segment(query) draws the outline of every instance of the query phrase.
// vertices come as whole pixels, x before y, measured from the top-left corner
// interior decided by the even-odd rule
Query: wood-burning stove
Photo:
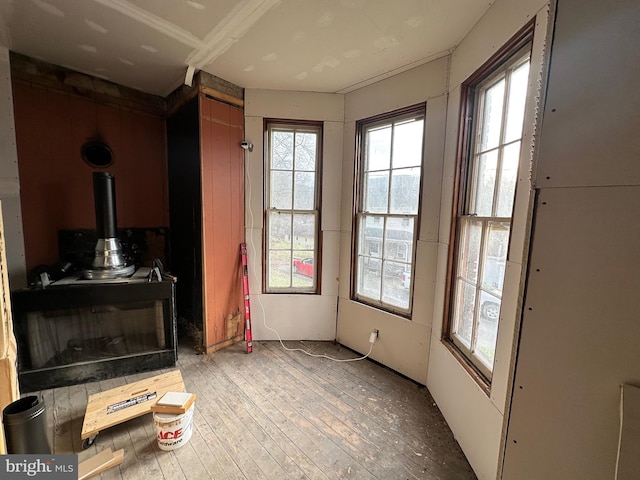
[[[175,296],[175,278],[163,274],[157,266],[138,268],[126,259],[117,235],[115,191],[115,180],[112,174],[96,171],[93,175],[94,196],[98,239],[93,260],[77,275],[51,281],[44,277],[37,287],[12,293],[14,330],[18,345],[18,362],[19,380],[22,391],[32,391],[80,383],[173,366],[177,359],[177,342]]]
[[[174,366],[177,359],[177,339],[175,305],[175,282],[165,278],[149,280],[147,268],[138,270],[132,277],[105,282],[84,280],[74,277],[61,280],[44,289],[27,289],[14,292],[12,298],[14,329],[18,345],[18,366],[21,391],[25,392],[70,385]]]

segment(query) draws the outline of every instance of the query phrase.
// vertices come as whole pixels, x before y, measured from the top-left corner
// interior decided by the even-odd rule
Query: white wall
[[[615,478],[620,422],[620,384],[625,383],[640,385],[640,295],[640,250],[637,243],[640,238],[640,134],[640,92],[636,83],[640,75],[637,47],[640,43],[640,3],[635,0],[604,2],[600,0],[559,0],[537,168],[535,175],[538,194],[520,342],[504,463],[504,479],[595,480]]]
[[[447,101],[446,87],[449,58],[445,57],[345,95],[345,129],[342,180],[340,287],[337,336],[339,342],[357,351],[365,353],[369,350],[369,334],[375,328],[381,332],[370,357],[421,383],[426,384],[426,378],[434,296],[440,200],[440,188],[444,142],[444,121]],[[350,300],[351,251],[354,175],[355,128],[356,121],[409,106],[426,102],[424,167],[423,188],[419,235],[416,253],[416,265],[414,285],[413,314],[410,320]]]
[[[344,105],[344,97],[340,95],[262,90],[245,90],[245,138],[254,144],[253,152],[245,152],[246,176],[245,184],[246,200],[246,235],[248,251],[250,295],[253,338],[257,340],[277,340],[276,333],[267,327],[276,330],[282,339],[331,340],[336,339],[336,322],[340,228],[340,190],[341,184]],[[264,200],[264,118],[274,119],[323,121],[322,189],[321,194],[322,278],[321,295],[262,294],[262,247]]]
[[[548,16],[545,0],[498,0],[465,39],[451,58],[445,57],[343,96],[250,90],[246,92],[246,133],[256,147],[247,157],[247,195],[248,199],[247,234],[250,252],[251,292],[260,291],[263,196],[263,118],[325,120],[325,149],[323,161],[323,224],[324,232],[323,287],[321,296],[285,296],[251,294],[254,337],[274,339],[274,334],[263,326],[264,317],[286,338],[332,338],[331,333],[344,345],[363,353],[369,350],[369,334],[374,327],[381,332],[372,354],[372,358],[428,386],[479,478],[495,478],[499,469],[505,412],[513,366],[514,345],[520,308],[521,282],[531,207],[530,156],[523,155],[512,241],[512,251],[508,260],[505,297],[491,395],[487,396],[441,342],[442,317],[457,140],[460,84],[529,21],[539,13],[531,70],[538,73],[542,65]],[[350,279],[356,121],[424,102],[427,106],[425,129],[425,152],[421,220],[416,256],[416,271],[413,315],[409,320],[350,300]],[[532,100],[528,105],[528,120],[524,144],[531,143],[534,135],[536,104]],[[536,91],[541,79],[531,78],[531,88]],[[335,321],[336,293],[339,297],[337,327]]]
[[[20,199],[20,193],[13,107],[9,54],[8,50],[0,44],[0,197],[3,213],[10,287],[12,291],[26,286],[26,268]]]
[[[536,16],[536,23],[529,88],[530,92],[538,92],[547,29],[548,11],[545,0],[498,0],[466,37],[452,55],[449,85],[449,99],[447,121],[437,263],[435,300],[427,385],[479,479],[494,479],[500,469],[505,413],[512,383],[513,359],[521,309],[522,276],[527,250],[527,236],[530,225],[529,218],[533,193],[530,177],[532,156],[528,148],[534,138],[537,106],[534,97],[530,97],[525,115],[525,129],[520,164],[510,248],[505,277],[505,285],[492,381],[489,396],[472,378],[441,340],[448,254],[457,149],[461,83],[483,64],[519,30]]]

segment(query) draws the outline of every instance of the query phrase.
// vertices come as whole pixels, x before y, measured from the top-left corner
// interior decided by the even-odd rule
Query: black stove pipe
[[[95,206],[97,237],[100,239],[113,238],[117,237],[116,203],[115,198],[115,176],[106,172],[93,172],[93,178],[94,196]]]
[[[94,258],[90,268],[84,270],[84,277],[91,280],[104,280],[130,276],[135,270],[135,264],[127,265],[117,233],[115,190],[115,178],[112,174],[104,172],[93,172],[94,196],[96,220],[97,240]]]

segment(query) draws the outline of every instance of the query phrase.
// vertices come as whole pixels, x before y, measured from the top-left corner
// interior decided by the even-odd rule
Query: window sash
[[[356,298],[372,305],[402,312],[411,307],[411,299],[410,290],[402,284],[404,274],[412,276],[417,227],[415,218],[411,216],[397,215],[374,215],[362,213],[358,215],[358,226],[356,266],[357,278]],[[402,230],[393,229],[393,224],[403,223],[405,219],[410,220],[410,236],[394,235],[390,232],[402,233]],[[377,223],[380,228],[371,228],[372,223]]]
[[[412,296],[415,258],[415,246],[417,241],[424,134],[424,110],[415,110],[380,120],[361,124],[360,132],[362,148],[359,163],[360,170],[357,209],[354,219],[354,250],[353,299],[369,305],[406,316],[411,314],[413,300]]]
[[[502,291],[507,259],[522,137],[530,55],[530,42],[495,72],[470,89],[475,90],[472,104],[476,106],[471,133],[471,148],[466,171],[466,182],[461,193],[463,200],[456,215],[455,246],[447,337],[478,371],[490,382],[492,378],[502,300]],[[498,91],[502,98],[494,96]]]
[[[289,233],[284,235],[288,240],[278,245],[271,243],[267,253],[266,263],[267,283],[271,291],[288,292],[315,293],[317,289],[317,270],[314,266],[319,265],[317,251],[317,241],[313,240],[312,245],[307,244],[309,239],[296,233],[295,218],[309,217],[313,219],[314,232],[316,231],[319,219],[319,211],[298,211],[269,209],[267,213],[267,242],[275,237],[273,230],[282,229],[283,224],[289,224]],[[298,268],[297,263],[312,258],[312,267]],[[277,222],[277,217],[284,217],[284,222]]]
[[[474,365],[489,379],[491,379],[503,289],[504,275],[506,268],[507,249],[511,224],[510,218],[464,216],[460,219],[458,236],[461,248],[457,259],[456,274],[454,281],[453,318],[450,332],[452,341],[468,357],[474,361]],[[500,232],[502,238],[495,242],[495,232]],[[496,244],[502,248],[495,248]]]
[[[267,124],[268,152],[265,168],[266,172],[265,179],[265,221],[264,290],[269,293],[317,293],[319,289],[320,256],[319,251],[320,211],[319,207],[320,191],[320,158],[322,135],[322,126],[317,124],[297,124],[273,122]]]

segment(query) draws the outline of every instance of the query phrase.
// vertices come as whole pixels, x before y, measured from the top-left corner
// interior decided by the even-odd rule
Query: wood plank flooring
[[[40,392],[45,402],[51,444],[55,453],[78,453],[80,462],[108,447],[114,450],[125,449],[124,464],[100,474],[102,479],[267,479],[404,479],[463,480],[476,478],[427,389],[368,360],[340,363],[284,350],[279,342],[254,342],[253,354],[244,353],[244,344],[234,345],[209,356],[199,355],[187,348],[181,348],[178,362],[187,390],[197,394],[194,416],[194,432],[188,443],[174,451],[162,451],[157,447],[156,432],[151,413],[100,432],[91,448],[83,450],[80,435],[88,395],[156,375],[164,370]],[[355,358],[356,353],[330,342],[284,342],[289,348],[301,348],[339,358]]]

